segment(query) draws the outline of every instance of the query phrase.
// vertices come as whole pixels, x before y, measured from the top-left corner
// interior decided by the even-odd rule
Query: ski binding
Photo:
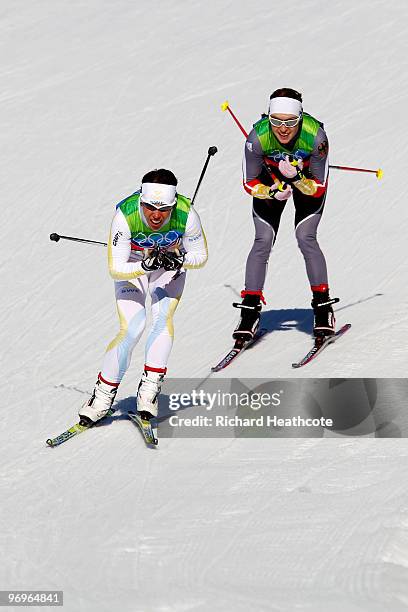
[[[259,340],[266,334],[268,330],[264,328],[260,328],[256,333],[252,339],[246,341],[240,339],[236,340],[234,346],[220,362],[215,366],[211,368],[211,372],[217,372],[225,368],[245,350],[249,347],[253,345]]]

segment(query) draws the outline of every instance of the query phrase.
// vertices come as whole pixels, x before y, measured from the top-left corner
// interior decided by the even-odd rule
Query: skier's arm
[[[201,223],[199,216],[193,208],[190,209],[183,238],[183,247],[185,251],[185,255],[183,267],[187,269],[200,268],[204,266],[208,258],[207,242]]]
[[[327,187],[328,169],[329,165],[328,158],[328,149],[329,149],[327,136],[323,128],[319,128],[315,140],[313,149],[310,157],[309,168],[307,174],[303,176],[300,180],[293,182],[293,185],[303,193],[316,198],[323,196]]]
[[[243,164],[243,185],[246,192],[250,195],[259,198],[270,198],[269,192],[271,188],[263,184],[258,178],[261,174],[264,162],[264,156],[258,136],[254,128],[252,129],[247,138],[244,149]]]
[[[286,185],[284,189],[279,189],[279,182],[272,185],[266,185],[257,178],[261,173],[265,162],[263,151],[256,131],[253,129],[246,140],[244,152],[243,165],[243,183],[245,191],[258,199],[265,199],[283,201],[288,199],[293,194],[290,185]]]
[[[141,262],[128,262],[131,251],[131,233],[127,222],[122,212],[118,209],[112,222],[108,245],[108,261],[109,273],[114,280],[131,280],[145,273],[142,268]]]

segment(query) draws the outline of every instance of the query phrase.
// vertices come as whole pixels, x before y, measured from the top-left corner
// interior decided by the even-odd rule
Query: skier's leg
[[[113,383],[120,383],[130,364],[131,356],[134,348],[141,336],[144,330],[146,322],[146,314],[145,305],[149,275],[145,275],[135,279],[132,283],[123,281],[119,282],[115,282],[115,293],[120,326],[119,332],[117,335],[107,347],[101,371],[101,374],[104,379]]]
[[[313,199],[299,192],[295,192],[294,197],[296,211],[295,220],[295,232],[299,248],[304,258],[308,277],[313,295],[312,302],[314,313],[314,336],[333,335],[335,327],[335,320],[333,310],[330,301],[327,268],[326,261],[317,240],[317,231],[324,208],[325,197]]]
[[[323,284],[328,284],[327,268],[325,258],[317,240],[317,231],[322,215],[324,207],[324,197],[315,199],[305,195],[300,192],[296,192],[293,197],[296,211],[295,218],[295,233],[298,245],[301,251],[305,261],[307,275],[311,286],[315,286]]]
[[[247,259],[245,279],[245,291],[258,292],[262,292],[264,285],[269,257],[278,232],[280,219],[286,203],[287,202],[261,200],[254,197],[253,202],[253,218],[255,229],[255,237],[253,245]]]
[[[239,306],[241,310],[241,315],[237,326],[233,333],[234,339],[250,340],[258,330],[261,307],[261,301],[264,302],[262,290],[263,290],[270,253],[277,236],[281,216],[285,206],[286,202],[261,200],[254,197],[253,202],[253,218],[255,229],[255,236],[254,243],[247,258],[245,280],[245,289],[240,293],[243,300]]]
[[[130,363],[132,352],[144,329],[146,320],[145,305],[147,286],[147,276],[143,276],[131,283],[127,282],[115,282],[115,293],[120,325],[119,333],[112,342],[108,345],[100,372],[91,398],[81,407],[79,414],[84,424],[90,424],[104,417],[112,405],[119,385]]]
[[[153,369],[166,369],[173,342],[174,336],[173,316],[181,298],[184,288],[186,276],[186,272],[177,273],[173,271],[167,271],[159,270],[159,271],[151,273],[149,281],[149,289],[152,300],[152,326],[146,342],[145,361],[146,366]]]
[[[158,398],[163,380],[167,370],[167,363],[172,348],[174,336],[173,317],[184,288],[186,272],[177,273],[173,271],[166,271],[160,270],[150,274],[149,283],[149,289],[152,300],[152,326],[146,343],[144,371],[139,384],[137,398],[137,405],[138,411],[144,413],[144,416],[157,416],[158,406]]]

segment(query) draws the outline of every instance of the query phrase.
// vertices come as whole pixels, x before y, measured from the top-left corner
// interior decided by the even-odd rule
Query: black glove
[[[147,272],[157,270],[163,266],[162,258],[163,254],[158,248],[153,248],[155,249],[150,250],[145,253],[141,262],[141,267],[142,265],[143,270]]]
[[[173,271],[180,270],[183,265],[184,261],[185,255],[179,253],[166,251],[162,253],[162,264],[163,268],[167,271]]]

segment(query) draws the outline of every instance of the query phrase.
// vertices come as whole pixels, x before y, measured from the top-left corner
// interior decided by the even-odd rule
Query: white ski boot
[[[86,402],[83,405],[79,411],[80,420],[80,424],[90,426],[107,415],[112,406],[118,389],[118,385],[114,386],[105,382],[98,378],[91,398]]]
[[[152,417],[157,417],[158,411],[158,399],[161,389],[161,385],[164,379],[164,373],[151,371],[144,371],[139,384],[137,395],[137,410],[140,415],[148,420]]]

